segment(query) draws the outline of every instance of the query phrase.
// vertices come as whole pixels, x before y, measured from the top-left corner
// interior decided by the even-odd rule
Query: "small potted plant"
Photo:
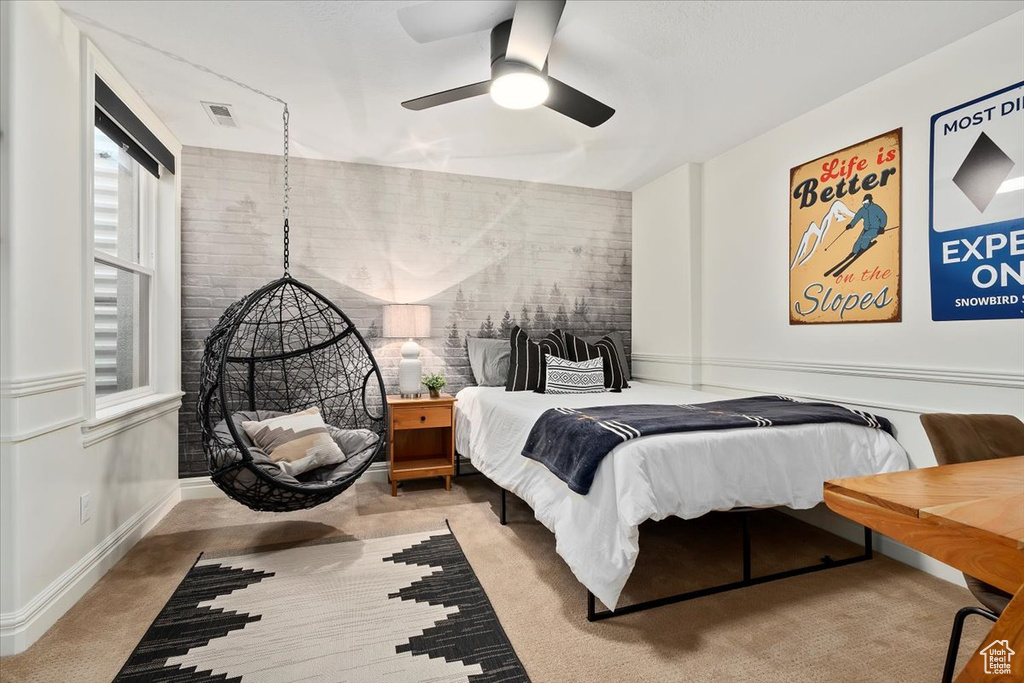
[[[440,373],[433,373],[425,376],[422,381],[422,384],[428,388],[430,398],[436,399],[440,397],[440,390],[446,385],[446,381],[444,375]]]

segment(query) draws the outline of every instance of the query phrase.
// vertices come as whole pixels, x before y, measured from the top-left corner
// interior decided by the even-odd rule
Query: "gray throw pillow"
[[[467,347],[470,364],[477,386],[505,386],[508,375],[511,352],[509,341],[505,339],[478,338],[470,337],[467,341]]]
[[[599,340],[606,336],[612,340],[614,346],[622,368],[626,382],[632,379],[630,367],[626,357],[622,333],[617,331],[612,331],[604,334],[581,337],[585,342],[592,345],[596,344]]]

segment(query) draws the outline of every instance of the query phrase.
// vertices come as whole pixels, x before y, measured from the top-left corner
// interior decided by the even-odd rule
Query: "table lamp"
[[[389,338],[403,338],[408,340],[401,347],[402,359],[399,364],[399,390],[402,398],[417,398],[422,392],[422,364],[419,359],[420,345],[413,339],[430,337],[431,315],[429,305],[397,304],[383,306],[383,336]]]

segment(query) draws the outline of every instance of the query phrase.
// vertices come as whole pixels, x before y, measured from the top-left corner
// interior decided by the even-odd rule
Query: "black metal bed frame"
[[[596,597],[588,589],[587,594],[587,619],[591,622],[599,621],[738,589],[848,565],[873,559],[872,530],[863,526],[864,540],[864,553],[855,556],[837,560],[828,555],[824,556],[815,564],[760,576],[752,576],[751,546],[749,524],[749,515],[755,508],[737,508],[732,511],[740,516],[742,529],[742,553],[743,575],[742,580],[722,584],[622,606],[615,610],[606,609],[599,612],[596,607]],[[501,488],[500,524],[507,525],[507,511],[506,490]]]

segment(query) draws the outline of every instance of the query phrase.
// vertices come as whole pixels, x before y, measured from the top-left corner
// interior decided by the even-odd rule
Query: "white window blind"
[[[94,137],[94,369],[95,396],[105,398],[144,387],[148,384],[149,340],[149,288],[152,272],[148,267],[145,234],[147,202],[152,196],[145,190],[152,179],[130,155],[97,128]]]

